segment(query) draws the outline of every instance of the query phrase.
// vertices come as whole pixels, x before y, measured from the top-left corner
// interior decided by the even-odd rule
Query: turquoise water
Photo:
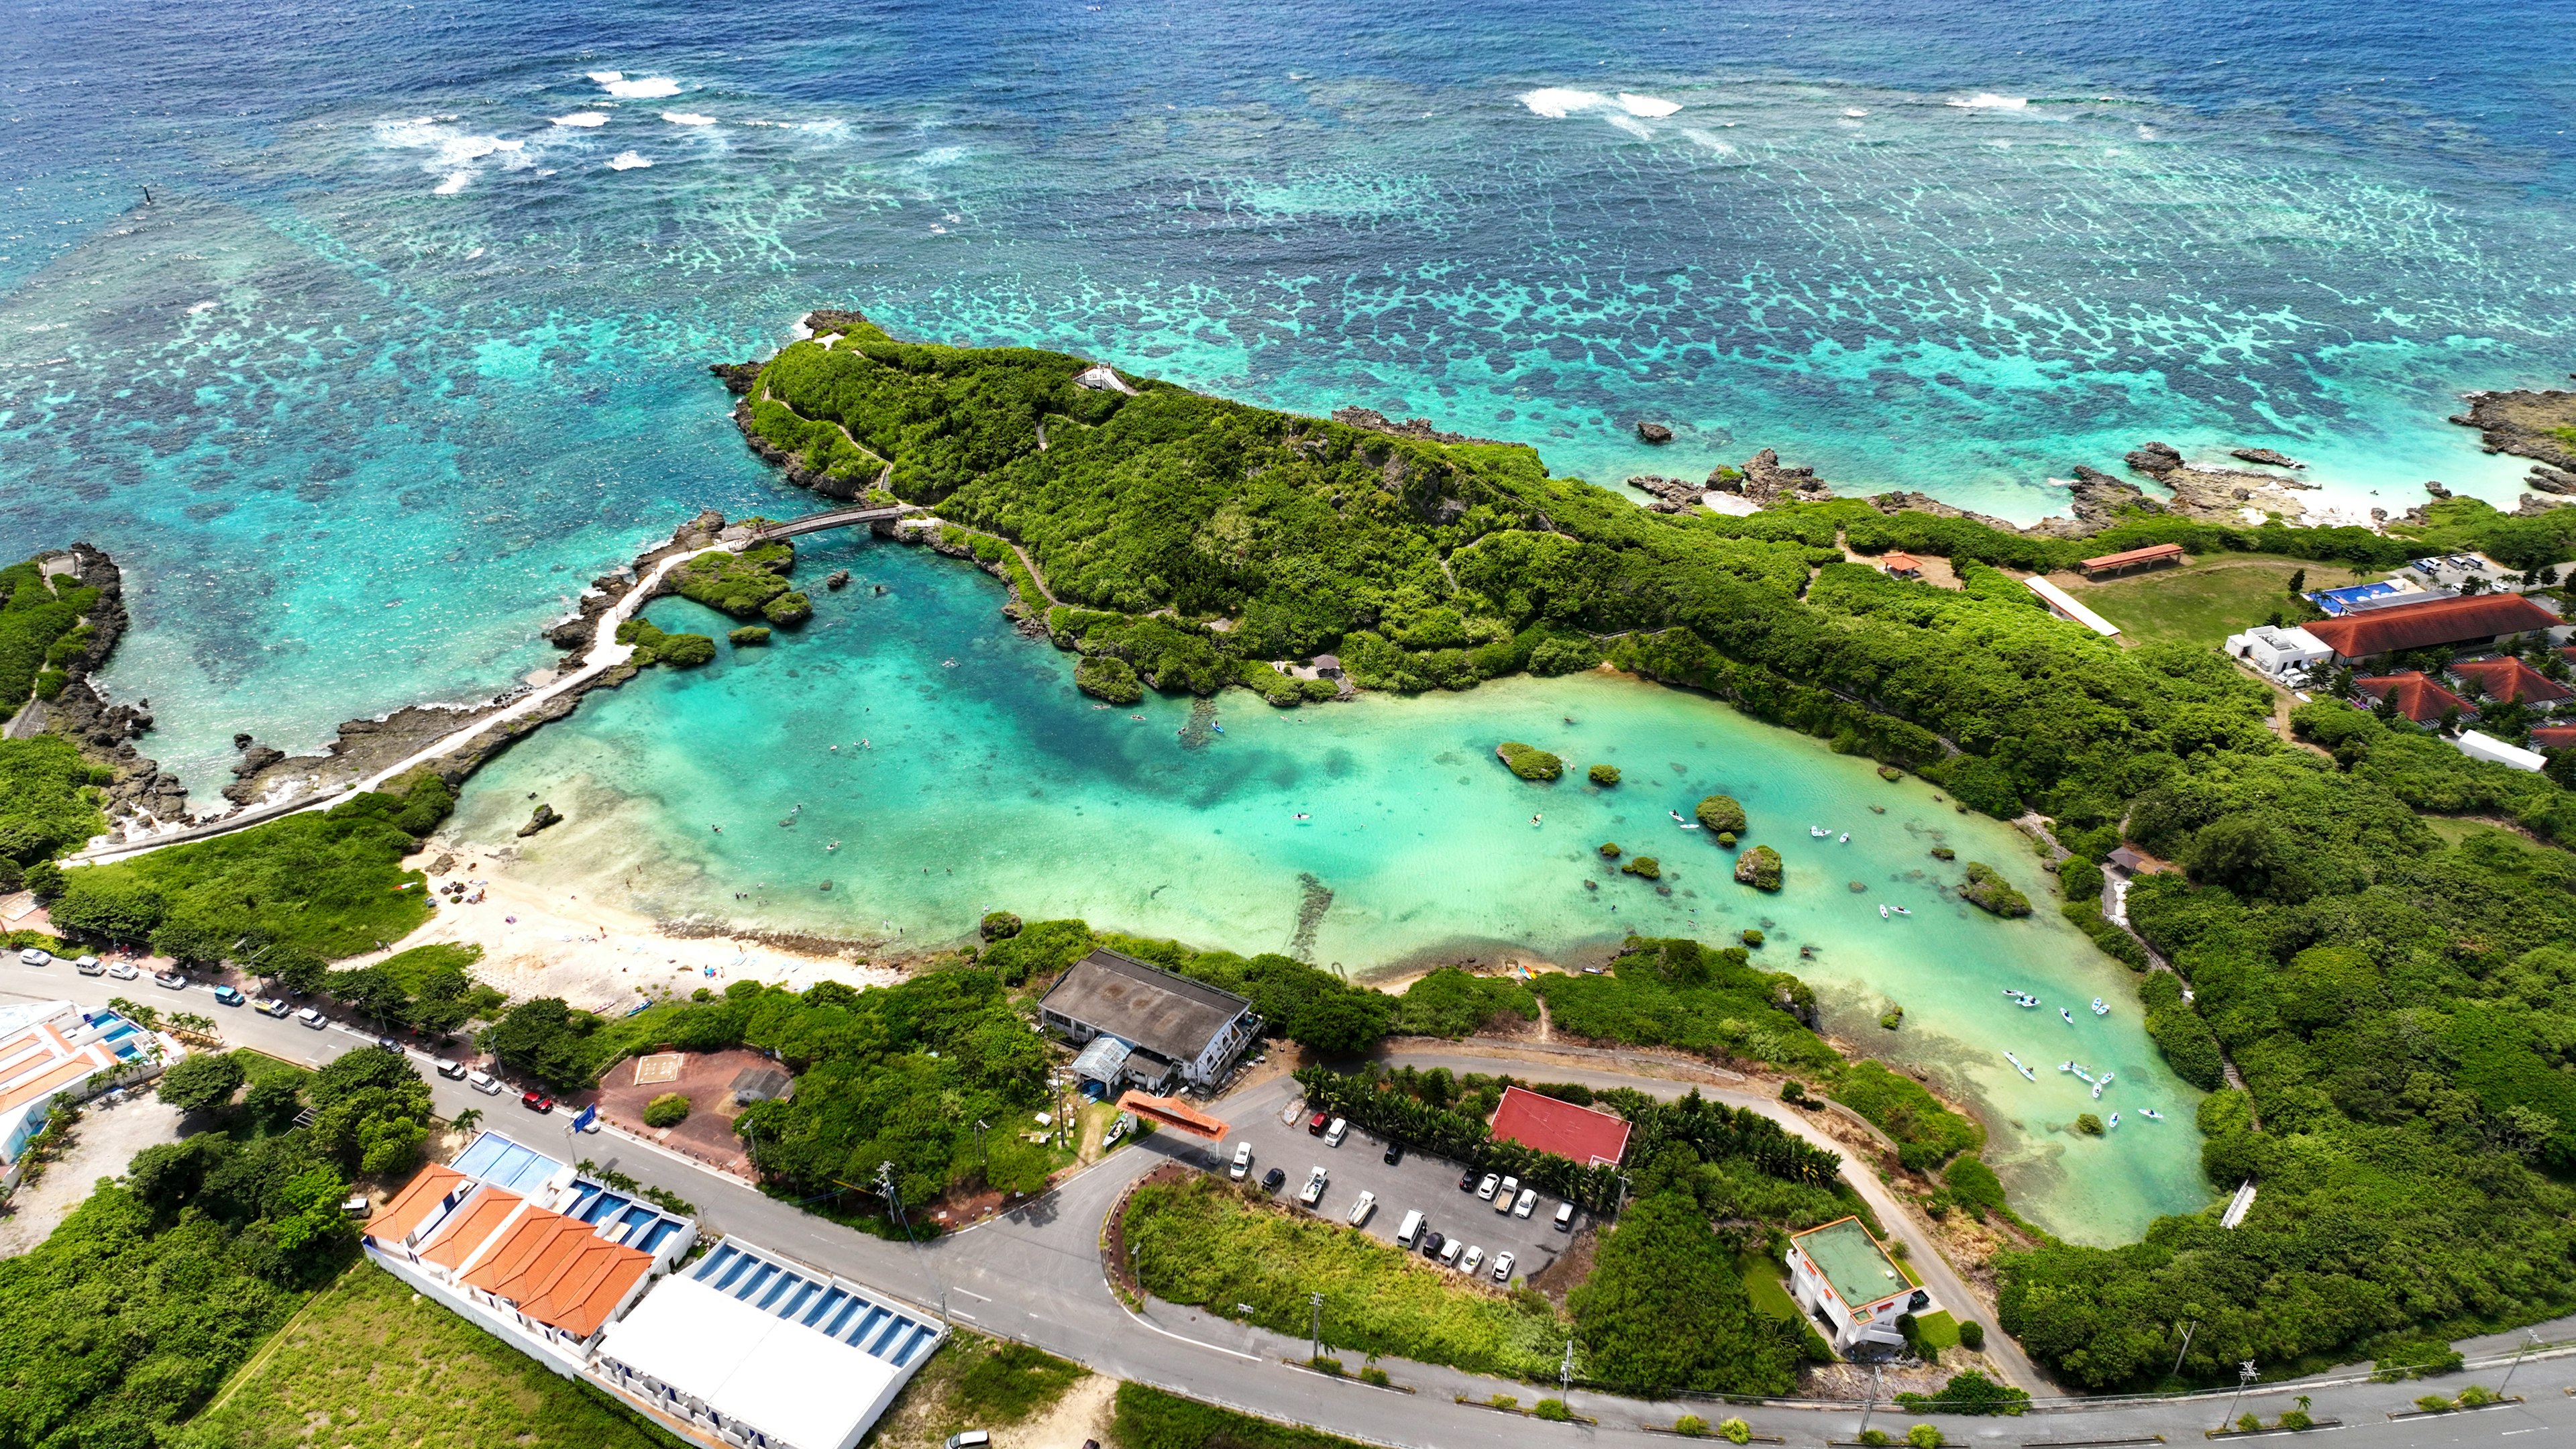
[[[805,307],[855,304],[912,336],[1062,345],[1236,397],[1314,412],[1359,402],[1537,446],[1563,474],[1698,473],[1769,444],[1852,488],[1915,487],[2025,520],[2063,507],[2049,480],[2158,436],[2191,450],[2244,441],[2304,456],[2338,501],[2403,509],[2430,479],[2508,503],[2520,470],[2442,422],[2460,389],[2561,380],[2576,336],[2568,78],[2457,34],[2517,33],[2529,10],[2485,0],[2435,10],[2094,0],[2037,13],[1944,0],[1855,9],[1641,0],[1611,12],[1479,0],[1428,8],[1216,4],[535,6],[462,0],[425,12],[315,0],[157,7],[39,1],[0,69],[13,86],[0,183],[0,524],[25,547],[85,536],[130,564],[138,625],[110,682],[157,705],[155,751],[201,790],[222,783],[234,732],[308,749],[344,717],[495,690],[551,657],[532,635],[573,591],[700,506],[778,514],[797,502],[741,450],[702,364],[765,351]],[[1641,415],[1681,429],[1663,451],[1633,441]]]
[[[1185,742],[1192,703],[1154,696],[1132,709],[1101,709],[1070,686],[1070,656],[1016,635],[998,613],[999,586],[968,566],[900,545],[846,540],[805,551],[801,577],[849,566],[858,584],[817,598],[814,623],[769,650],[730,651],[699,672],[652,671],[515,748],[469,784],[451,832],[488,849],[509,843],[536,793],[571,818],[522,846],[532,880],[664,918],[696,914],[927,948],[958,940],[987,908],[1065,917],[1243,951],[1299,950],[1300,909],[1330,891],[1305,953],[1356,975],[1458,956],[1588,963],[1630,931],[1724,941],[1760,926],[1764,959],[1816,983],[1839,1035],[1934,1070],[1988,1108],[1998,1168],[2032,1217],[2073,1238],[2132,1238],[2153,1216],[2202,1204],[2192,1092],[2166,1072],[2140,1029],[2131,976],[2046,909],[2049,881],[2016,831],[1938,802],[1922,782],[1884,783],[1872,766],[1699,697],[1604,674],[1497,682],[1468,693],[1275,711],[1239,689],[1217,697],[1219,732]],[[1668,817],[1719,790],[1736,796],[1788,866],[1787,888],[1767,897],[1732,882],[1730,855]],[[2027,921],[2001,922],[1940,893],[1960,875],[1927,854],[1942,843],[2009,874],[2043,909]],[[1570,777],[1549,786],[1518,782],[1491,753],[1507,737],[1559,752]],[[1601,863],[1604,840],[1661,860],[1670,896]],[[648,611],[658,624],[721,632],[722,616],[674,598]],[[2118,1079],[2099,1105],[2055,1065],[2071,1056]],[[2117,1135],[2098,1142],[2063,1130],[2081,1110],[2128,1114]],[[1589,763],[1616,764],[1625,779],[1607,791],[1579,781]],[[2047,1010],[2013,1008],[2004,987],[2037,992]],[[1907,1008],[1900,1033],[1875,1025],[1890,1000]],[[2027,1084],[2001,1058],[2008,1050],[2041,1072]],[[2118,1007],[2098,1020],[2082,1004],[2098,994]]]

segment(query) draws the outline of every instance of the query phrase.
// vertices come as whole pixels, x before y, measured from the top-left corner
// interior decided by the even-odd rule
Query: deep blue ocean
[[[2049,481],[2155,436],[2192,450],[2261,442],[2306,458],[2333,502],[2402,510],[2431,478],[2509,504],[2520,469],[2441,421],[2463,389],[2560,381],[2576,366],[2576,68],[2535,64],[2530,44],[2576,19],[2568,0],[2428,6],[2257,3],[1436,5],[1044,4],[110,4],[17,4],[0,38],[0,513],[15,551],[86,537],[126,561],[138,623],[111,682],[157,705],[156,750],[201,786],[219,781],[234,730],[304,749],[345,716],[492,691],[553,658],[533,634],[581,584],[700,506],[775,513],[798,505],[740,446],[704,364],[764,353],[810,305],[854,306],[920,338],[1052,344],[1244,399],[1312,412],[1354,402],[1540,447],[1558,472],[1613,482],[1639,470],[1695,474],[1768,445],[1851,488],[1911,487],[2026,519],[2063,505]],[[1641,416],[1681,430],[1660,452],[1634,441]]]

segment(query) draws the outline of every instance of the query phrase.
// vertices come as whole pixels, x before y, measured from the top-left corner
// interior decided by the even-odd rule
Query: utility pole
[[[2515,1358],[2498,1390],[2498,1395],[2501,1399],[2509,1388],[2510,1382],[2524,1355],[2536,1340],[2536,1335],[2530,1330],[2526,1328],[2523,1343],[2518,1346]]]
[[[1880,1385],[1881,1366],[1874,1361],[1871,1365],[1870,1386],[1864,1401],[1864,1412],[1858,1437],[1865,1440],[1868,1432],[1870,1418],[1873,1412]]]
[[[1311,1314],[1311,1328],[1310,1361],[1321,1358],[1320,1335],[1321,1312],[1325,1296],[1319,1292],[1311,1292],[1310,1296]]]
[[[2256,1366],[2253,1360],[2240,1361],[2240,1378],[2238,1390],[2231,1400],[2230,1407],[2217,1429],[2224,1431],[2234,1422],[2237,1410],[2245,1390],[2256,1378]]]
[[[987,1148],[985,1135],[988,1129],[988,1124],[980,1120],[975,1123],[974,1129],[982,1173],[989,1187],[989,1153]]]
[[[1570,1391],[1570,1375],[1574,1346],[1574,1339],[1569,1336],[1560,1370],[1560,1400]]]
[[[2178,1378],[2193,1334],[2196,1330],[2196,1319],[2187,1324],[2181,1348],[2177,1356],[2171,1376]]]
[[[917,1248],[921,1246],[910,1230],[895,1181],[892,1162],[888,1160],[880,1162],[876,1182],[879,1190],[890,1204],[908,1242]],[[937,1297],[940,1315],[945,1318],[948,1314],[944,1281],[936,1271],[927,1267],[929,1259],[925,1256],[923,1260]]]

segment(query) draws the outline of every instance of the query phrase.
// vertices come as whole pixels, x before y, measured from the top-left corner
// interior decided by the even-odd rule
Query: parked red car
[[[556,1106],[555,1099],[536,1090],[530,1090],[523,1093],[522,1100],[524,1106],[531,1110],[542,1114],[551,1112]]]
[[[1325,1131],[1330,1120],[1329,1113],[1318,1111],[1311,1116],[1307,1129],[1310,1135],[1320,1137]]]

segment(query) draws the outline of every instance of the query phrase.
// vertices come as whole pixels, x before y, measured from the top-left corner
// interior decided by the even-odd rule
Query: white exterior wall
[[[2455,741],[2456,746],[2464,755],[2483,761],[2502,764],[2525,771],[2538,772],[2546,766],[2546,758],[2541,754],[2515,746],[2474,730],[2463,730]]]
[[[407,1253],[386,1250],[371,1240],[366,1243],[367,1257],[417,1290],[523,1351],[551,1370],[567,1378],[579,1377],[590,1358],[590,1344],[570,1341],[545,1329],[532,1327],[513,1311],[490,1301],[483,1294],[448,1281],[436,1267],[413,1260]]]
[[[1871,1313],[1872,1321],[1866,1324],[1857,1323],[1849,1306],[1832,1290],[1824,1273],[1794,1246],[1786,1254],[1794,1300],[1810,1314],[1821,1311],[1833,1327],[1830,1346],[1838,1353],[1847,1354],[1861,1343],[1900,1348],[1906,1341],[1896,1325],[1900,1304],[1914,1293],[1913,1288],[1877,1303],[1861,1306]]]

